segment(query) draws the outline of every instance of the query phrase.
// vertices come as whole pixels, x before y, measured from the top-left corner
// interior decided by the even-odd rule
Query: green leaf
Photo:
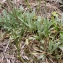
[[[44,54],[40,54],[42,55],[38,56],[38,59],[44,59],[45,58]]]
[[[63,52],[63,45],[60,45],[59,47]]]
[[[61,32],[60,35],[60,39],[63,44],[63,32]]]
[[[51,53],[53,42],[49,42],[49,47],[48,48]]]
[[[62,13],[61,17],[60,21],[61,19],[61,24],[63,27],[63,13]]]
[[[56,13],[55,10],[52,14],[52,16],[58,17],[57,11]]]
[[[22,11],[24,11],[24,9],[22,5],[20,7],[21,12]]]
[[[58,48],[59,43],[55,43],[54,45],[53,43],[53,47],[52,52]]]
[[[7,14],[7,11],[5,10],[3,10],[2,13],[5,18],[6,18]]]
[[[50,42],[49,43],[49,47],[48,48],[51,53],[57,49],[60,43],[58,43],[60,42],[56,43],[52,41]]]

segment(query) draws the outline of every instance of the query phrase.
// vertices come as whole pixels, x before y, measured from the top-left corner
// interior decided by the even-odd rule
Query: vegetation
[[[19,9],[18,9],[13,6],[13,8],[11,7],[9,8],[12,8],[11,11],[6,10],[3,6],[4,10],[2,12],[2,16],[0,16],[0,25],[1,29],[6,31],[7,34],[10,34],[10,39],[14,41],[12,42],[16,45],[18,53],[18,59],[24,63],[25,61],[20,55],[20,45],[19,45],[21,41],[24,36],[25,35],[29,33],[33,36],[29,38],[31,38],[31,41],[35,40],[38,41],[39,45],[40,44],[39,46],[37,45],[39,48],[38,52],[33,52],[30,50],[29,50],[31,46],[29,46],[30,42],[29,43],[30,39],[28,38],[27,40],[25,36],[25,43],[28,48],[28,50],[29,51],[25,50],[25,53],[32,57],[36,63],[37,61],[42,59],[42,60],[46,58],[50,60],[52,62],[51,58],[52,59],[54,59],[58,60],[62,59],[63,55],[63,51],[62,53],[63,49],[63,13],[60,19],[59,16],[56,12],[53,12],[51,17],[50,19],[46,17],[47,18],[42,17],[41,15],[37,15],[36,12],[36,10],[34,9],[30,12],[29,10],[25,11],[25,10],[21,5]],[[35,58],[36,54],[38,54],[39,52],[40,54],[37,58],[37,59]],[[29,4],[28,5],[28,7],[31,11],[30,5],[29,7]],[[7,4],[11,5],[13,3],[8,4],[10,3]],[[27,1],[25,2],[28,3],[30,3]],[[27,53],[26,52],[26,51],[29,52]],[[40,1],[39,2],[40,4]],[[39,6],[40,8],[40,5]]]

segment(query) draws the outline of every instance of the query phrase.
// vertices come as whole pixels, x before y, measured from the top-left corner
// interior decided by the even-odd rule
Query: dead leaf
[[[4,34],[3,37],[4,39],[8,39],[10,36],[10,34]]]
[[[29,40],[27,39],[26,38],[25,45],[28,45],[29,44]]]
[[[57,31],[56,30],[52,30],[51,33],[56,33]]]

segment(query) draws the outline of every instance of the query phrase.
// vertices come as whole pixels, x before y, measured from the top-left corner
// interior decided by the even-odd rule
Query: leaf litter
[[[34,60],[36,60],[36,63],[46,63],[46,62],[49,63],[49,60],[47,60],[47,58],[45,60],[44,57],[46,57],[43,55],[42,54],[45,54],[46,52],[42,51],[39,46],[40,46],[40,42],[34,39],[33,41],[33,38],[32,39],[29,39],[29,37],[33,37],[31,35],[29,35],[28,36],[26,35],[26,37],[23,37],[22,41],[20,42],[21,45],[20,45],[20,56],[22,56],[23,59],[26,61],[28,61],[29,63],[35,63]],[[11,41],[12,43],[10,43],[8,45],[9,37],[10,35],[9,34],[6,34],[4,32],[2,32],[2,30],[0,30],[0,63],[22,63],[18,60],[17,55],[18,52],[16,51],[16,47],[15,44],[13,43],[13,41]],[[61,14],[62,12],[60,9],[58,9],[58,7],[54,5],[57,5],[57,4],[51,4],[51,3],[48,3],[46,5],[47,6],[47,15],[49,15],[48,18],[50,18],[51,14],[53,11],[57,11],[57,13]],[[25,7],[25,10],[27,6],[26,6],[26,4],[24,4],[24,2],[22,0],[20,1],[20,0],[17,0],[17,2],[13,0],[13,3],[16,4],[19,8],[20,4],[23,5]],[[30,0],[31,2],[30,5],[32,8],[36,8],[37,4],[36,1]],[[43,4],[41,5],[41,9],[43,11],[44,9],[43,7],[44,7],[44,2],[43,1],[41,1],[41,4]],[[43,59],[44,59],[43,62],[39,60],[39,61],[36,60],[36,58],[40,57],[39,58],[42,58],[43,57]],[[52,59],[50,59],[51,62],[50,63],[52,62],[52,63],[57,63],[57,62],[54,61]],[[6,0],[1,1],[2,4],[6,3]],[[63,63],[63,61],[61,60],[58,63]],[[3,52],[5,50],[5,55],[3,54]],[[63,48],[60,46],[60,48]],[[32,57],[35,59],[32,59]],[[51,0],[52,2],[53,0]],[[44,13],[44,12],[41,12]],[[24,62],[27,63],[27,62]],[[50,2],[50,0],[49,1]],[[44,14],[43,15],[44,16]],[[31,54],[33,54],[31,55]],[[55,1],[55,0],[54,0]],[[3,3],[2,2],[3,2]],[[39,14],[39,13],[38,13]],[[41,14],[41,13],[40,14]],[[28,33],[27,33],[28,34]],[[33,35],[33,34],[32,34]],[[32,56],[33,55],[33,56]],[[35,57],[35,58],[34,57]]]

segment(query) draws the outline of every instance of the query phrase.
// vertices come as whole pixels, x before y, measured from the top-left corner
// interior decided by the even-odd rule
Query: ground
[[[42,52],[40,48],[39,47],[41,44],[36,40],[32,40],[32,38],[33,34],[28,32],[27,31],[24,35],[24,36],[20,42],[20,55],[25,61],[25,63],[63,63],[63,60],[58,60],[60,61],[53,59],[53,62],[51,59],[50,62],[47,58],[42,61],[38,59],[39,60],[34,59],[37,58],[38,57],[38,55],[39,57]],[[14,41],[9,40],[9,34],[6,34],[5,31],[4,31],[0,29],[0,36],[1,34],[0,41],[0,63],[22,63],[17,57],[18,52],[17,52],[16,48],[15,43],[12,42]],[[59,15],[60,18],[61,14],[63,11],[62,6],[60,9],[60,5],[58,1],[54,0],[47,0],[46,3],[46,10],[47,14],[46,12],[48,18],[50,18],[52,13],[52,12],[56,11]],[[25,10],[29,10],[27,8],[27,5],[25,4],[23,0],[17,0],[17,2],[14,1],[16,0],[13,0],[13,2],[18,8],[21,4],[25,9]],[[44,5],[45,7],[44,2],[43,0],[40,2],[41,8],[40,6],[41,12],[40,13],[36,11],[37,13],[37,15],[43,15],[41,16],[45,17],[44,11],[45,13],[44,9],[45,9]],[[31,8],[35,8],[34,9],[37,7],[38,3],[37,4],[36,0],[30,0],[30,4]],[[1,0],[0,1],[0,3],[2,3],[5,7],[9,8],[7,5],[7,4],[6,0],[1,1]],[[32,56],[30,56],[29,52],[38,52],[34,54],[34,53],[30,53],[33,55],[34,55],[34,57],[36,58],[32,59]],[[29,38],[29,44],[28,42],[29,46],[25,44],[26,40],[27,42]],[[0,15],[3,9],[1,7],[0,10]],[[36,60],[36,62],[33,61]],[[43,54],[45,53],[44,51]]]

